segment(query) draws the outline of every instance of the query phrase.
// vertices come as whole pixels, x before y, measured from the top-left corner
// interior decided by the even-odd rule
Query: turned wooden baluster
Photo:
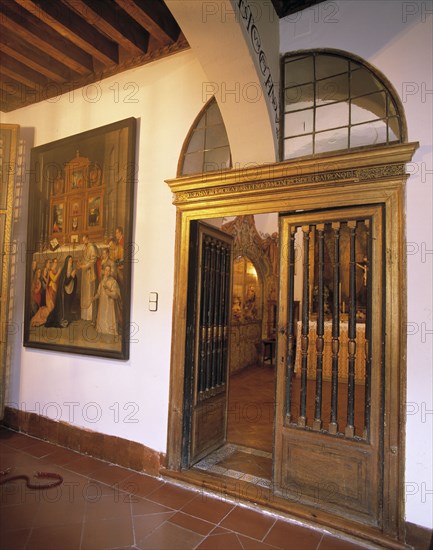
[[[291,420],[292,390],[292,384],[293,372],[295,361],[295,341],[294,310],[294,279],[295,257],[295,243],[296,227],[290,227],[289,255],[288,288],[288,319],[287,342],[287,360],[286,393],[285,413],[289,422]]]
[[[206,365],[206,392],[210,389],[212,382],[212,374],[213,328],[214,295],[215,281],[215,240],[212,238],[210,245],[209,285],[208,292],[209,297],[208,299],[207,322],[207,342]]]
[[[338,430],[338,381],[340,336],[340,299],[341,301],[340,291],[340,222],[335,222],[331,224],[334,232],[334,255],[333,278],[333,304],[332,327],[332,367],[331,390],[331,409],[330,416],[329,433],[333,434],[337,434]]]
[[[318,235],[318,314],[316,326],[316,350],[317,354],[316,363],[316,384],[315,407],[315,414],[313,424],[313,430],[320,430],[322,427],[322,380],[323,362],[324,340],[324,224],[317,224],[316,228]]]
[[[354,420],[355,386],[355,372],[356,350],[356,229],[357,221],[348,221],[347,225],[350,231],[350,251],[349,274],[349,306],[348,329],[348,390],[347,413],[347,420],[345,432],[346,437],[354,437],[355,433]]]
[[[221,243],[220,254],[219,290],[218,314],[217,323],[217,346],[218,350],[217,355],[217,367],[216,382],[217,386],[221,386],[222,380],[223,342],[223,329],[224,303],[225,281],[225,260],[226,260],[224,243]]]
[[[306,414],[307,392],[307,373],[308,361],[309,331],[309,255],[310,225],[305,226],[302,226],[303,236],[303,250],[304,254],[303,269],[303,287],[302,310],[302,326],[301,349],[302,354],[301,369],[301,383],[300,406],[300,414],[298,420],[298,425],[305,428],[307,421]]]
[[[223,347],[222,370],[222,385],[226,382],[228,358],[228,344],[229,336],[228,332],[229,322],[229,317],[231,310],[229,299],[230,295],[230,285],[231,251],[228,246],[225,250],[225,272],[224,278],[225,280],[224,287],[223,322]]]
[[[371,323],[371,295],[372,289],[369,266],[371,255],[370,221],[369,219],[368,219],[364,221],[367,232],[367,253],[364,278],[365,277],[364,283],[367,287],[367,303],[365,329],[365,384],[364,427],[364,433],[363,435],[365,439],[369,439],[370,425],[371,395]]]
[[[221,274],[221,242],[216,240],[215,257],[215,274],[214,297],[214,306],[212,314],[212,340],[213,344],[212,353],[211,382],[211,388],[216,387],[217,383],[218,359],[219,344],[218,335],[219,317],[218,317],[220,305],[220,296]]]
[[[206,385],[206,369],[207,347],[207,317],[208,299],[209,277],[210,242],[208,238],[204,238],[202,245],[202,263],[203,267],[202,271],[201,290],[200,334],[200,345],[199,368],[199,392],[201,393],[205,391]]]

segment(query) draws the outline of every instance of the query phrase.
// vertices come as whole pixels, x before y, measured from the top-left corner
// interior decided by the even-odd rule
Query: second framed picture
[[[129,359],[130,292],[134,186],[135,180],[135,153],[136,119],[130,118],[125,120],[34,148],[31,154],[31,175],[29,199],[28,238],[27,247],[24,346],[121,359]]]

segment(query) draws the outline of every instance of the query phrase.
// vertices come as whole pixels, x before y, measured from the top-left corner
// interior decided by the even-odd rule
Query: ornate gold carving
[[[12,248],[12,224],[14,197],[13,191],[17,172],[17,150],[19,126],[17,125],[1,124],[1,131],[10,134],[10,139],[3,142],[3,137],[2,135],[1,160],[1,175],[3,182],[0,187],[0,212],[1,216],[4,220],[4,231],[2,247],[0,251],[0,272],[1,276],[0,283],[0,389],[0,419],[3,418],[4,405],[10,358],[7,358],[7,329],[9,318],[8,308],[9,304],[10,283],[9,279]]]
[[[257,181],[245,182],[238,184],[222,185],[208,188],[179,192],[175,193],[174,205],[184,202],[195,199],[215,197],[219,196],[256,191],[270,191],[274,189],[284,188],[296,185],[326,183],[333,183],[347,181],[354,183],[375,179],[373,180],[394,176],[400,176],[405,174],[404,164],[396,164],[392,165],[385,165],[362,168],[358,168],[342,170],[336,170],[327,172],[293,176],[262,181]]]

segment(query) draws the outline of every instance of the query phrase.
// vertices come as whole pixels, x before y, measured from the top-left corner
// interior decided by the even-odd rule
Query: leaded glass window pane
[[[313,130],[313,120],[314,112],[312,108],[307,110],[299,111],[286,114],[285,119],[285,124],[287,136],[294,136],[312,132]]]
[[[349,82],[348,73],[342,75],[336,76],[319,81],[316,85],[316,104],[318,105],[337,101],[348,100],[349,96]]]
[[[179,175],[189,175],[212,171],[228,169],[231,167],[231,156],[228,138],[225,126],[218,106],[214,97],[206,106],[190,131],[183,149],[185,152],[183,157]]]
[[[287,88],[284,95],[285,99],[285,108],[286,112],[290,111],[303,109],[315,106],[314,105],[314,84],[308,84],[303,86],[296,86],[291,88]]]
[[[316,132],[335,127],[346,126],[349,124],[349,104],[345,102],[341,102],[319,107],[316,110]]]
[[[336,53],[308,52],[293,56],[287,55],[284,60],[284,114],[282,118],[283,132],[282,154],[285,159],[371,145],[378,145],[402,141],[401,131],[402,123],[395,100],[389,90],[379,76],[361,62],[355,61]]]
[[[285,72],[285,87],[296,86],[304,84],[309,82],[313,82],[314,78],[314,73],[313,58],[310,56],[293,61],[289,61],[286,65]]]

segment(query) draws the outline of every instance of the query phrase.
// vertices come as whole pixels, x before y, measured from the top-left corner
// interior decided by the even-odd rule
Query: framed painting
[[[122,121],[33,148],[31,152],[31,176],[29,190],[29,205],[26,268],[24,346],[57,351],[122,359],[129,359],[131,261],[135,172],[136,119],[130,118]]]

